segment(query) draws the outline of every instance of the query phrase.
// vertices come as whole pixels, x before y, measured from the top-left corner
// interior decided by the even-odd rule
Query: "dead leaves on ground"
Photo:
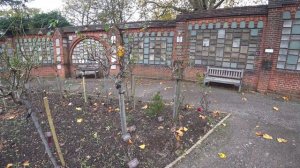
[[[172,87],[165,87],[164,90],[166,91],[168,89],[174,88]]]
[[[30,164],[28,160],[27,160],[22,163],[23,167],[23,168],[31,166],[30,165]],[[14,167],[14,164],[10,163],[8,163],[5,168],[14,168],[16,166],[17,168],[16,164]]]
[[[280,143],[287,143],[287,140],[283,138],[277,138],[277,141]]]
[[[289,101],[289,96],[284,96],[281,98],[285,101]]]
[[[142,109],[147,109],[148,107],[147,103],[146,105],[141,108]]]
[[[245,101],[246,103],[247,99],[246,97],[242,97],[242,101]]]
[[[145,150],[146,145],[144,144],[140,145],[139,148],[143,150],[144,148]]]
[[[268,140],[272,140],[274,138],[272,136],[266,133],[260,132],[262,131],[258,131],[257,133],[256,131],[256,136],[263,137],[263,138]]]
[[[227,157],[225,153],[218,153],[219,158],[224,159],[228,158]]]
[[[266,134],[262,134],[264,135],[262,136],[264,139],[271,140],[274,138],[268,134],[264,133]]]
[[[179,129],[175,131],[175,137],[177,141],[180,141],[180,137],[183,137],[184,133],[188,131],[188,128],[184,127],[180,127]]]
[[[257,134],[255,135],[263,138],[267,140],[273,140],[273,137],[270,135],[266,133],[260,132],[262,131],[258,131],[254,134]],[[287,143],[288,141],[286,139],[282,138],[277,138],[277,142],[282,143]]]
[[[200,114],[199,117],[200,119],[205,120],[206,118],[206,116]]]
[[[78,118],[77,121],[77,123],[80,123],[84,120],[82,118]]]
[[[279,108],[275,106],[273,108],[274,111],[279,111]]]

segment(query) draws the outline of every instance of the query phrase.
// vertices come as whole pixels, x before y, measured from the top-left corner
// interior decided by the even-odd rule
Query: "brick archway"
[[[90,63],[90,61],[86,61],[87,55],[89,54],[85,53],[85,50],[81,51],[79,51],[79,53],[76,53],[78,59],[79,54],[82,56],[82,62],[73,58],[74,57],[74,53],[77,47],[81,47],[82,49],[82,46],[77,46],[79,45],[83,45],[82,41],[83,42],[87,40],[90,40],[87,42],[93,42],[93,44],[98,45],[104,50],[100,50],[106,54],[110,54],[111,47],[106,40],[107,39],[101,39],[100,37],[89,35],[87,35],[83,37],[78,37],[71,43],[68,55],[68,59],[70,67],[71,76],[74,76],[76,65],[81,64],[86,64]],[[112,57],[110,56],[109,56],[109,59]],[[110,60],[108,60],[108,61],[112,61]],[[95,43],[96,42],[98,43]]]

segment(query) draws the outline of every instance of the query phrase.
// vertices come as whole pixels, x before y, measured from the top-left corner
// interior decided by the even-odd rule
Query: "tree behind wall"
[[[121,23],[127,21],[134,16],[137,10],[137,0],[64,0],[64,5],[63,12],[65,16],[69,19],[72,24],[81,26],[82,25],[104,24],[105,23],[112,24],[116,24]]]
[[[165,18],[168,18],[175,19],[176,15],[182,13],[187,13],[220,8],[226,7],[247,6],[254,5],[267,4],[267,0],[250,0],[252,1],[246,0],[181,0],[183,1],[177,0],[143,0],[141,1],[140,2],[140,6],[148,13],[144,14],[147,15],[153,19],[161,19],[165,20]]]

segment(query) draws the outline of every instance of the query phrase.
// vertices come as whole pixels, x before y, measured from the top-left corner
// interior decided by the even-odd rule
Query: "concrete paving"
[[[300,102],[285,101],[279,96],[268,96],[253,92],[241,94],[237,92],[237,88],[227,88],[213,87],[210,89],[211,110],[217,110],[232,113],[232,115],[226,122],[226,126],[221,126],[199,146],[185,158],[174,167],[179,168],[200,168],[213,167],[236,168],[245,167],[274,168],[280,167],[285,168],[289,167],[300,168]],[[172,99],[173,88],[168,88],[173,86],[173,82],[165,82],[161,83],[158,81],[150,81],[147,85],[147,81],[142,81],[137,90],[137,94],[144,99],[149,99],[155,91],[160,91],[165,99]],[[195,83],[184,83],[183,90],[185,101],[195,105],[199,104],[200,90]],[[273,136],[273,140],[267,140],[255,135],[258,130]],[[222,159],[217,156],[220,152],[227,154],[227,159]],[[287,144],[277,142],[277,138],[283,138],[288,140]],[[278,107],[280,111],[273,111],[274,106]],[[246,97],[247,101],[241,100]]]

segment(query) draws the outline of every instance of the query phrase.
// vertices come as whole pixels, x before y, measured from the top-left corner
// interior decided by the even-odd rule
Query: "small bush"
[[[161,97],[160,92],[158,92],[153,96],[152,101],[149,105],[148,109],[146,111],[146,115],[150,117],[156,117],[164,110],[164,106],[165,106],[163,101],[162,99],[162,95]]]
[[[202,87],[204,83],[204,79],[205,75],[201,73],[197,73],[196,76],[196,81],[199,86]]]

